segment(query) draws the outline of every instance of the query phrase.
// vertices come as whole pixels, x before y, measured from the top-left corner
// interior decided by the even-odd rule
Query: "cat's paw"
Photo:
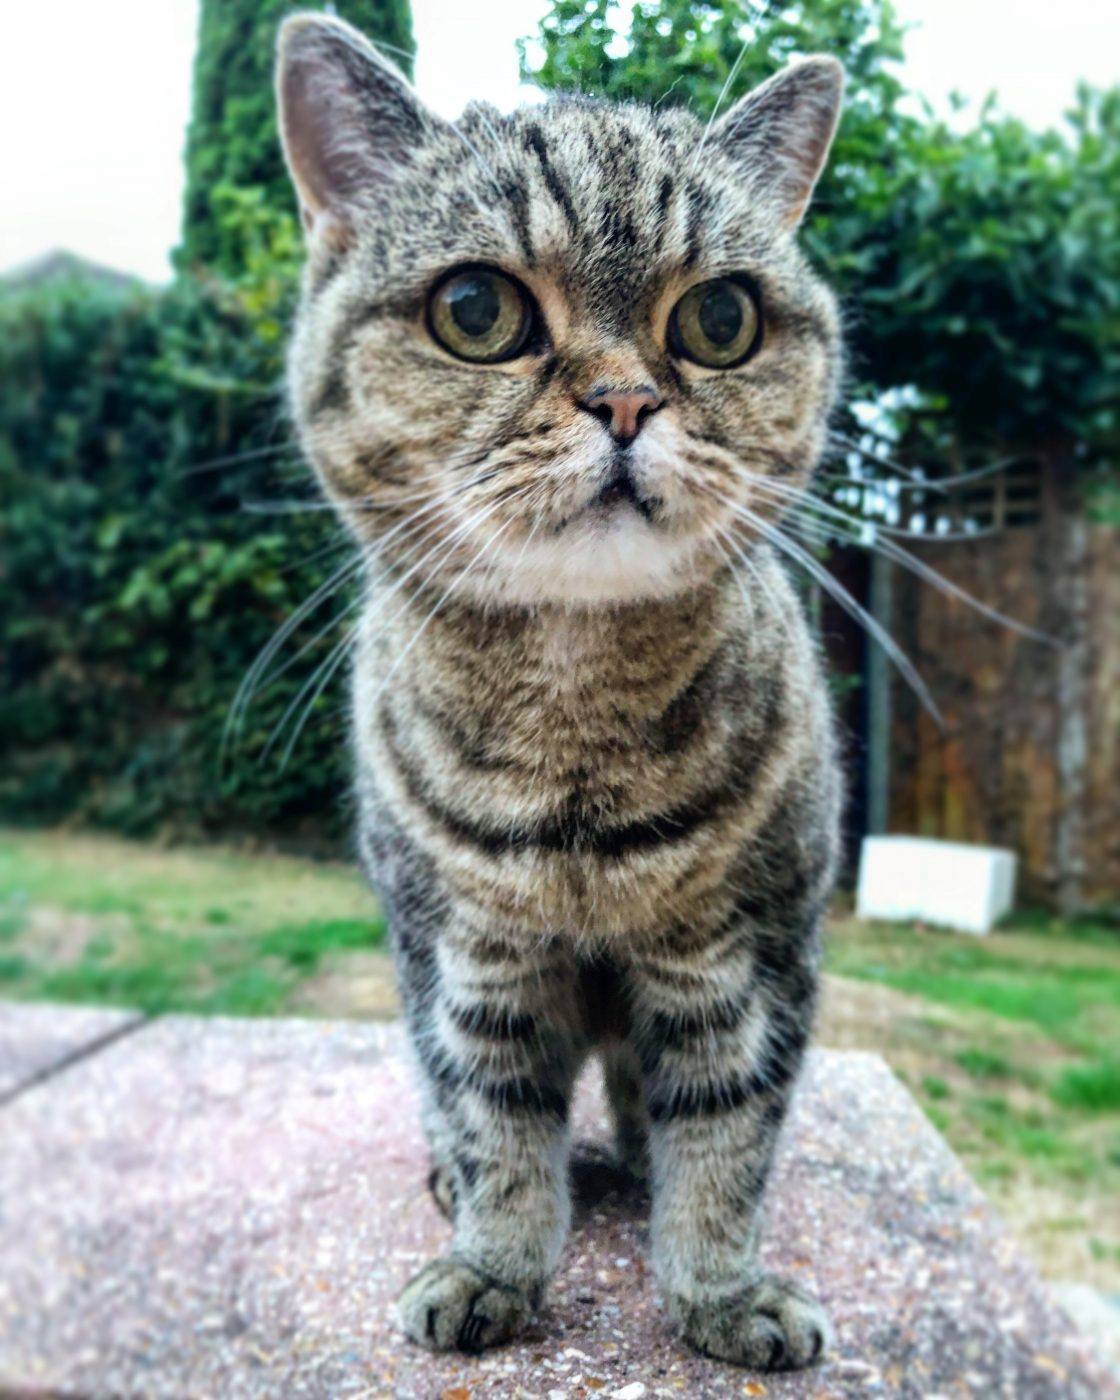
[[[700,1303],[677,1300],[673,1309],[682,1325],[686,1341],[705,1355],[763,1371],[797,1369],[816,1363],[829,1345],[829,1325],[824,1311],[811,1295],[788,1280],[766,1274],[736,1295]]]
[[[398,1314],[406,1335],[413,1341],[432,1351],[458,1350],[473,1354],[506,1342],[531,1311],[529,1299],[522,1290],[497,1282],[463,1260],[449,1256],[431,1262],[410,1281],[398,1299]]]

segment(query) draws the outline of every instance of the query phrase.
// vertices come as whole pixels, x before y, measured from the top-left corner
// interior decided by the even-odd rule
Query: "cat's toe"
[[[398,1313],[406,1335],[413,1341],[432,1351],[458,1350],[475,1354],[508,1340],[530,1311],[528,1299],[522,1291],[494,1280],[463,1260],[449,1256],[431,1262],[410,1281],[398,1299]]]
[[[449,1167],[442,1165],[434,1165],[429,1173],[427,1185],[437,1207],[447,1220],[454,1222],[457,1206],[457,1194],[453,1172]]]
[[[811,1295],[790,1281],[770,1275],[761,1277],[739,1293],[724,1298],[697,1303],[678,1301],[673,1308],[682,1324],[686,1340],[701,1353],[763,1371],[798,1369],[813,1364],[821,1358],[829,1343],[829,1325],[824,1311]]]

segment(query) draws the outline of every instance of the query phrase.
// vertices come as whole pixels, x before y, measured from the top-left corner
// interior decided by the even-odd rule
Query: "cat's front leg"
[[[559,1257],[569,1223],[567,1111],[580,1050],[570,964],[561,953],[508,943],[463,927],[444,930],[429,957],[421,1004],[409,1006],[409,1020],[422,1072],[441,1199],[455,1218],[452,1251],[417,1273],[400,1296],[399,1312],[406,1335],[428,1349],[478,1351],[507,1340],[537,1305]]]
[[[635,1037],[641,1060],[650,1127],[653,1186],[653,1261],[672,1313],[691,1345],[705,1354],[758,1369],[800,1368],[819,1359],[828,1341],[828,1323],[815,1298],[791,1281],[762,1271],[757,1261],[760,1206],[780,1127],[810,1027],[816,980],[811,933],[790,938],[788,956],[768,957],[747,929],[729,932],[722,948],[708,951],[699,967],[677,956],[645,959],[636,971],[633,993]]]

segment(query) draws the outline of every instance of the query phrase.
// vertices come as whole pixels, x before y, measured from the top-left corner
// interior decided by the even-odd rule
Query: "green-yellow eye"
[[[762,324],[758,303],[748,285],[734,278],[712,279],[692,287],[681,297],[670,316],[668,332],[669,348],[675,354],[708,368],[727,369],[741,364],[756,350],[761,340]]]
[[[493,363],[513,358],[524,348],[533,325],[533,306],[529,295],[516,281],[495,269],[483,267],[467,267],[447,275],[435,288],[428,303],[428,326],[435,340],[452,354],[462,359],[483,363]]]

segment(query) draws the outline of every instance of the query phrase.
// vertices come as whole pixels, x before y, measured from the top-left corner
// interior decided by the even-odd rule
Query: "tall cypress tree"
[[[223,227],[222,202],[240,197],[250,199],[267,210],[294,211],[294,202],[278,143],[272,84],[272,71],[277,29],[284,16],[296,9],[322,8],[356,25],[409,74],[413,45],[410,0],[337,0],[332,4],[294,4],[292,0],[201,0],[198,47],[195,62],[192,112],[185,157],[187,175],[182,243],[177,255],[180,265],[204,265],[234,276],[240,271],[241,242]]]

